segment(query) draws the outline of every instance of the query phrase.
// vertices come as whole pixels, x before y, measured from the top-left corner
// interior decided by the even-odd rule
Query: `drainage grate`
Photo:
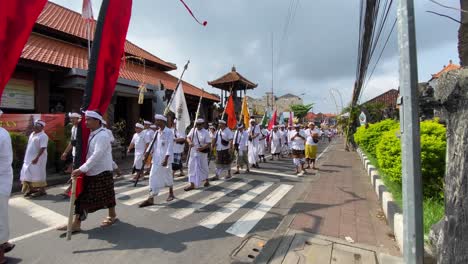
[[[240,246],[236,249],[232,255],[232,259],[233,258],[239,262],[235,263],[252,263],[259,254],[263,248],[267,240],[263,238],[258,236],[251,236],[242,242]]]

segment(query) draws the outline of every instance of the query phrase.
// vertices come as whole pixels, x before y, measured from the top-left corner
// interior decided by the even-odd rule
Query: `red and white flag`
[[[82,13],[82,18],[89,21],[94,20],[92,7],[91,0],[83,0]]]

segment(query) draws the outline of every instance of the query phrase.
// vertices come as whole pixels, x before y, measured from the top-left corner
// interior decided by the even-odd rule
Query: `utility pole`
[[[402,129],[401,142],[402,156],[402,167],[403,211],[403,243],[404,263],[409,264],[423,264],[424,249],[422,203],[421,155],[420,142],[420,128],[419,119],[417,62],[414,5],[413,0],[399,0],[397,10],[399,58],[400,58],[399,69],[402,109],[400,113],[404,114],[400,117],[400,125]]]
[[[271,106],[271,110],[273,114],[274,104],[274,96],[273,92],[274,82],[274,56],[273,35],[273,31],[271,34],[271,73],[272,77],[271,84],[271,102],[272,100]]]

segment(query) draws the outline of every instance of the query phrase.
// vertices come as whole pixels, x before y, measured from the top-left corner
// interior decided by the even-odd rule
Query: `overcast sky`
[[[279,96],[289,92],[303,97],[305,103],[314,103],[314,112],[336,112],[337,108],[330,94],[330,89],[340,90],[344,106],[349,103],[355,79],[359,20],[359,0],[300,0],[294,16],[286,33],[284,29],[291,0],[185,0],[200,20],[208,20],[208,25],[203,27],[196,23],[178,0],[134,0],[131,21],[127,39],[163,59],[177,64],[179,69],[170,73],[178,76],[186,61],[191,60],[189,69],[184,76],[185,80],[197,86],[219,94],[219,90],[208,88],[207,81],[213,80],[229,71],[234,64],[238,71],[250,80],[260,85],[253,91],[249,91],[248,96],[259,97],[271,90],[272,76],[272,50],[271,35],[273,34],[274,93]],[[458,24],[446,18],[427,13],[428,10],[449,15],[459,20],[459,12],[441,7],[428,0],[415,0],[419,80],[426,81],[452,59],[455,63],[459,62],[456,48]],[[398,88],[398,60],[397,29],[395,28],[385,51],[371,79],[365,89],[361,101],[361,103],[387,90]],[[397,1],[393,1],[393,8],[368,72],[370,73],[395,18]],[[82,0],[52,0],[52,1],[81,13]],[[442,3],[459,8],[459,0],[436,0]],[[92,0],[96,19],[102,0]],[[335,96],[340,109],[341,105],[339,96]]]

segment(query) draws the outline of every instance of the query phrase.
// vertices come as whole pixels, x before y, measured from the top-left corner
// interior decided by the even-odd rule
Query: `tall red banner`
[[[0,68],[0,101],[2,96],[4,89],[16,66],[22,51],[37,18],[43,9],[47,1],[48,0],[8,0],[6,1],[2,1],[0,11],[0,59],[1,63]]]

